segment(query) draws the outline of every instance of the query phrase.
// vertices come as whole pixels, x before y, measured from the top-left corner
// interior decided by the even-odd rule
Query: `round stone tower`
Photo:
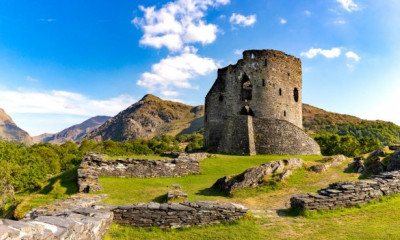
[[[271,129],[260,125],[270,124],[281,125],[273,121],[284,121],[292,124],[298,128],[296,131],[302,129],[302,103],[301,99],[302,79],[301,61],[297,58],[275,50],[248,50],[243,52],[243,59],[240,59],[237,63],[218,70],[218,76],[216,81],[206,97],[205,118],[205,137],[204,144],[206,148],[220,147],[222,138],[225,145],[236,141],[256,144],[253,148],[261,150],[265,153],[268,144],[272,146],[265,137]],[[244,141],[241,136],[234,136],[234,131],[238,132],[243,130],[243,128],[248,129],[241,134],[252,134],[258,137],[248,141]],[[235,148],[241,143],[235,142]],[[259,131],[267,131],[264,135]],[[259,141],[267,141],[265,144]],[[243,116],[251,117],[245,119]],[[257,123],[253,127],[253,122]],[[275,139],[277,143],[280,139]],[[262,144],[264,148],[260,147]]]

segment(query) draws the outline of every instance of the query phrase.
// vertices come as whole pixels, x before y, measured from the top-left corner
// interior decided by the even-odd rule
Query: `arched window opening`
[[[294,98],[295,102],[298,102],[299,100],[299,92],[297,88],[294,88]]]
[[[284,117],[288,116],[287,115],[285,110],[284,113]]]
[[[251,55],[251,59],[254,59],[255,57],[253,53]]]
[[[283,89],[279,88],[279,96],[282,96],[282,90]]]
[[[290,73],[287,73],[288,76],[290,76]]]
[[[223,100],[223,95],[220,95],[219,97],[219,101],[222,102]]]
[[[252,84],[250,80],[246,74],[244,74],[243,78],[242,76],[241,97],[242,101],[247,101],[252,99]]]
[[[254,116],[254,112],[252,110],[249,106],[245,106],[241,109],[240,114],[241,115],[247,115]]]

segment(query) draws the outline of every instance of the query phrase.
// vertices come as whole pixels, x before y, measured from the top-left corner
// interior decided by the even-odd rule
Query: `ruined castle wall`
[[[100,191],[102,188],[98,181],[98,176],[132,177],[142,178],[159,177],[173,177],[191,174],[200,173],[200,166],[198,160],[192,159],[190,155],[186,155],[175,159],[157,160],[141,160],[129,159],[103,160],[102,154],[94,153],[87,153],[84,157],[80,166],[78,169],[78,180],[79,192],[85,192]],[[196,159],[200,156],[206,156],[203,154],[195,154]]]
[[[392,171],[394,172],[381,173],[380,175],[374,176],[369,179],[352,182],[340,182],[329,185],[329,187],[319,190],[318,193],[313,193],[296,195],[291,198],[291,208],[310,210],[322,210],[333,209],[356,206],[357,204],[366,203],[380,198],[384,196],[400,193],[400,171]]]
[[[224,129],[223,135],[219,144],[218,152],[223,153],[229,154],[244,155],[256,155],[255,147],[254,138],[249,136],[254,136],[253,125],[253,121],[251,116],[238,116],[236,117],[228,117],[225,124]]]
[[[245,215],[247,211],[247,209],[241,205],[231,203],[213,202],[185,202],[183,203],[162,204],[156,203],[146,203],[116,207],[113,211],[114,215],[114,222],[123,225],[127,225],[135,227],[148,227],[171,228],[176,228],[194,226],[216,224],[239,219]]]
[[[277,154],[300,155],[319,155],[321,154],[319,145],[304,131],[296,126],[286,121],[280,120],[260,118],[253,118],[254,133],[256,150],[257,154]]]

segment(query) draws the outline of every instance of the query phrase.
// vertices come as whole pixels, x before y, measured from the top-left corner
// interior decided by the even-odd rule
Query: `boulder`
[[[248,169],[244,172],[238,175],[234,176],[225,176],[217,180],[212,187],[213,188],[218,189],[224,192],[230,193],[235,190],[248,187],[252,187],[253,188],[263,184],[268,180],[274,180],[273,177],[275,176],[279,177],[275,181],[281,181],[285,179],[290,176],[291,172],[285,172],[288,170],[293,170],[298,168],[302,166],[304,162],[302,159],[296,158],[291,158],[277,161],[269,162],[253,168]]]

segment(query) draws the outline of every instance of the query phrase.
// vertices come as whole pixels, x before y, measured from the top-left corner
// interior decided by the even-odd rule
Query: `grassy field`
[[[267,185],[254,189],[245,189],[237,191],[230,196],[209,189],[217,179],[225,175],[238,174],[251,167],[270,161],[287,158],[290,156],[255,156],[249,157],[221,155],[215,157],[207,159],[201,161],[201,174],[174,178],[160,178],[144,179],[101,177],[100,181],[104,188],[103,193],[109,194],[104,203],[112,204],[125,204],[150,201],[163,202],[171,184],[180,184],[188,194],[191,201],[200,200],[213,200],[234,202],[243,204],[249,208],[250,212],[246,218],[236,222],[211,226],[164,230],[153,228],[145,229],[125,227],[114,224],[105,239],[136,239],[140,240],[155,239],[204,240],[209,239],[224,240],[233,239],[237,240],[280,239],[400,239],[400,196],[387,197],[379,201],[353,208],[321,212],[305,212],[298,216],[285,210],[277,210],[287,208],[290,197],[295,194],[315,191],[333,182],[358,179],[359,175],[352,173],[345,173],[347,162],[340,166],[331,168],[325,172],[319,174],[308,171],[307,167],[319,162],[322,156],[299,156],[306,161],[306,167],[296,171],[290,178],[281,183]],[[31,193],[24,193],[23,203],[19,206],[21,214],[31,208],[60,198],[64,198],[76,191],[76,171],[71,171],[49,180],[39,192]]]

